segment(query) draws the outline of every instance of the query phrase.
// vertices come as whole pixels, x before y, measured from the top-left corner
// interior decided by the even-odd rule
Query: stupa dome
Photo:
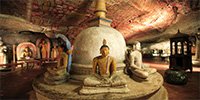
[[[93,59],[97,56],[101,55],[100,52],[100,48],[103,44],[103,40],[105,39],[110,50],[110,54],[109,55],[115,58],[117,65],[117,70],[120,70],[124,68],[125,66],[125,64],[123,62],[125,58],[126,43],[121,33],[111,27],[110,26],[110,25],[112,21],[111,20],[106,18],[106,12],[105,0],[97,0],[96,5],[96,10],[95,12],[96,18],[90,21],[90,25],[93,27],[90,27],[84,30],[76,37],[74,45],[73,55],[72,64],[71,77],[75,79],[81,80],[85,78],[84,77],[92,73],[92,65]]]
[[[117,63],[117,67],[118,67],[122,66],[123,62],[123,61],[125,58],[125,50],[126,46],[125,41],[121,33],[109,26],[92,26],[94,27],[90,27],[84,30],[77,36],[74,44],[73,57],[72,64],[72,69],[74,69],[73,67],[90,68],[92,69],[92,62],[93,58],[99,55],[100,55],[100,47],[101,47],[103,43],[103,39],[105,39],[107,41],[107,45],[108,45],[110,49],[110,53],[109,55],[114,57]],[[77,73],[78,70],[80,70],[80,68],[74,68],[77,69],[75,73]]]

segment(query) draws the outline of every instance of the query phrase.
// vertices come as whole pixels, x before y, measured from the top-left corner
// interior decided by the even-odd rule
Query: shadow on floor
[[[0,80],[1,84],[0,85],[0,92],[1,98],[0,98],[1,100],[4,99],[28,99],[29,97],[29,95],[27,93],[32,90],[32,85],[31,85],[34,78],[35,78],[43,73],[44,71],[40,69],[31,69],[33,70],[28,70],[21,72],[22,71],[18,71],[7,73],[3,75],[2,74],[1,72]]]

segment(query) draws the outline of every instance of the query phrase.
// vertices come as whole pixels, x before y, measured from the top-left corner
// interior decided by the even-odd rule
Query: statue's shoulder
[[[93,58],[93,60],[97,60],[101,58],[101,56],[96,56],[98,57]]]
[[[131,52],[131,55],[138,54],[142,53],[141,52],[137,50],[135,50]]]
[[[115,58],[111,56],[108,56],[110,60],[115,60]]]
[[[114,57],[112,56],[107,56],[111,59],[114,59]]]
[[[67,57],[68,56],[67,53],[63,52],[60,54],[64,57]]]
[[[135,54],[136,52],[135,51],[131,51],[130,54],[131,55]]]

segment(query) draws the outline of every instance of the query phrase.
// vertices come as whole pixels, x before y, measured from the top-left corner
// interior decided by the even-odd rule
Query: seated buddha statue
[[[20,58],[25,59],[31,59],[33,57],[33,53],[31,49],[29,48],[31,47],[26,46],[28,47],[25,47],[22,53],[22,57]]]
[[[123,93],[128,92],[128,88],[126,86],[126,80],[119,76],[116,72],[116,63],[114,58],[110,56],[109,55],[109,48],[106,44],[106,41],[104,40],[103,44],[100,49],[100,51],[101,55],[94,58],[93,61],[93,74],[85,79],[84,80],[83,84],[84,84],[82,91],[81,89],[80,92],[82,94],[90,94],[110,92],[114,92]],[[111,91],[108,91],[108,89],[106,89],[103,91],[97,91],[100,87],[108,88],[107,87],[111,90]],[[118,90],[116,88],[116,91],[112,91],[113,90],[111,89],[117,87],[122,87],[122,88]],[[90,88],[93,87],[96,91],[92,91],[94,90]],[[91,92],[88,92],[89,91]]]
[[[9,61],[7,61],[7,57],[6,53],[7,51],[7,47],[4,45],[3,44],[2,38],[0,36],[0,64],[5,64]],[[0,67],[0,70],[5,68],[7,66],[2,66],[4,67]]]
[[[45,72],[44,77],[44,81],[48,84],[60,84],[68,80],[69,78],[69,73],[65,70],[68,68],[66,68],[67,66],[68,56],[64,51],[63,53],[63,49],[62,47],[58,47],[58,51],[59,53],[56,59],[57,59],[57,65],[54,67],[49,67],[47,68],[47,72]]]
[[[129,65],[125,67],[128,69],[126,69],[129,74],[134,75],[140,78],[145,79],[149,77],[149,75],[150,75],[156,72],[157,70],[154,68],[150,68],[148,65],[144,65],[142,61],[142,55],[140,51],[141,47],[139,42],[137,41],[136,41],[132,48],[131,49],[131,50],[127,56],[126,58],[129,64],[126,65]]]

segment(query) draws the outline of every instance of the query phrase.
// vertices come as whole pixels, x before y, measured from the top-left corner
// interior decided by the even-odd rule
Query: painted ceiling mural
[[[121,32],[127,41],[140,40],[148,40],[148,37],[144,37],[146,36],[158,38],[164,36],[168,34],[174,33],[174,31],[167,31],[170,30],[177,30],[178,26],[183,27],[179,25],[184,25],[182,20],[187,20],[191,21],[194,25],[190,27],[190,24],[186,24],[185,29],[193,27],[193,31],[194,30],[200,27],[199,22],[199,16],[200,0],[107,0],[107,18],[108,18],[113,20],[111,26]],[[88,21],[95,17],[94,12],[94,0],[1,0],[1,13],[6,14],[12,15],[26,19],[32,23],[40,26],[44,26],[50,28],[54,32],[66,34],[70,39],[74,39],[80,32],[82,30],[88,27]],[[175,26],[175,29],[171,28],[171,26]]]

